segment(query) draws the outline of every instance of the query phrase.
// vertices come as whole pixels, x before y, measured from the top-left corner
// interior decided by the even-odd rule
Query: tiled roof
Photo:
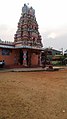
[[[26,48],[31,49],[43,50],[43,48],[34,47],[30,46],[18,46],[10,45],[0,44],[0,48],[4,48],[15,49],[20,48],[18,49],[23,48],[25,48],[28,49]]]
[[[0,48],[14,48],[14,46],[8,45],[0,45]]]

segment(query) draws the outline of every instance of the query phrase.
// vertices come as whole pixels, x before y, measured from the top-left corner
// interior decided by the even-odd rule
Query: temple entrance
[[[23,63],[23,53],[22,49],[20,49],[19,56],[19,62],[21,66]]]
[[[35,50],[31,50],[31,52],[28,48],[27,50],[25,49],[20,49],[19,54],[19,64],[26,67],[35,67],[40,66],[40,53],[39,52],[35,52]]]
[[[28,64],[28,51],[24,49],[25,50],[20,49],[19,56],[19,61],[20,65],[27,66]]]

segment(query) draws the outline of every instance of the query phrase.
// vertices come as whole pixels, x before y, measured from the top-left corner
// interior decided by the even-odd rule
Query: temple
[[[14,65],[19,66],[17,65],[24,67],[37,67],[41,66],[41,53],[43,45],[42,46],[42,41],[40,33],[39,34],[38,24],[36,20],[35,14],[35,10],[31,7],[27,6],[29,5],[24,4],[24,6],[22,8],[22,12],[18,23],[17,30],[14,36],[14,42],[10,43],[12,42],[4,42],[0,40],[0,61],[3,60],[5,61],[5,66],[12,66],[10,65],[16,66]]]

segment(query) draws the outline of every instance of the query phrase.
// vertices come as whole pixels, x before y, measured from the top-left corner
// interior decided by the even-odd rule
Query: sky
[[[6,41],[14,41],[14,34],[16,33],[18,21],[19,21],[21,14],[22,11],[21,11],[24,4],[24,3],[28,4],[29,2],[29,6],[32,6],[35,10],[36,19],[39,26],[39,31],[41,35],[42,39],[43,47],[49,47],[54,48],[60,50],[63,48],[64,50],[67,49],[67,0],[0,0],[0,39]]]

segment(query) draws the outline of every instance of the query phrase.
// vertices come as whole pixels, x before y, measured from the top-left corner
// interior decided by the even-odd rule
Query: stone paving
[[[62,69],[67,69],[67,67],[53,67],[53,69],[50,69],[46,67],[46,68],[39,67],[37,68],[18,68],[8,69],[0,68],[0,72],[29,72],[36,71],[34,72],[39,71],[56,71]]]

